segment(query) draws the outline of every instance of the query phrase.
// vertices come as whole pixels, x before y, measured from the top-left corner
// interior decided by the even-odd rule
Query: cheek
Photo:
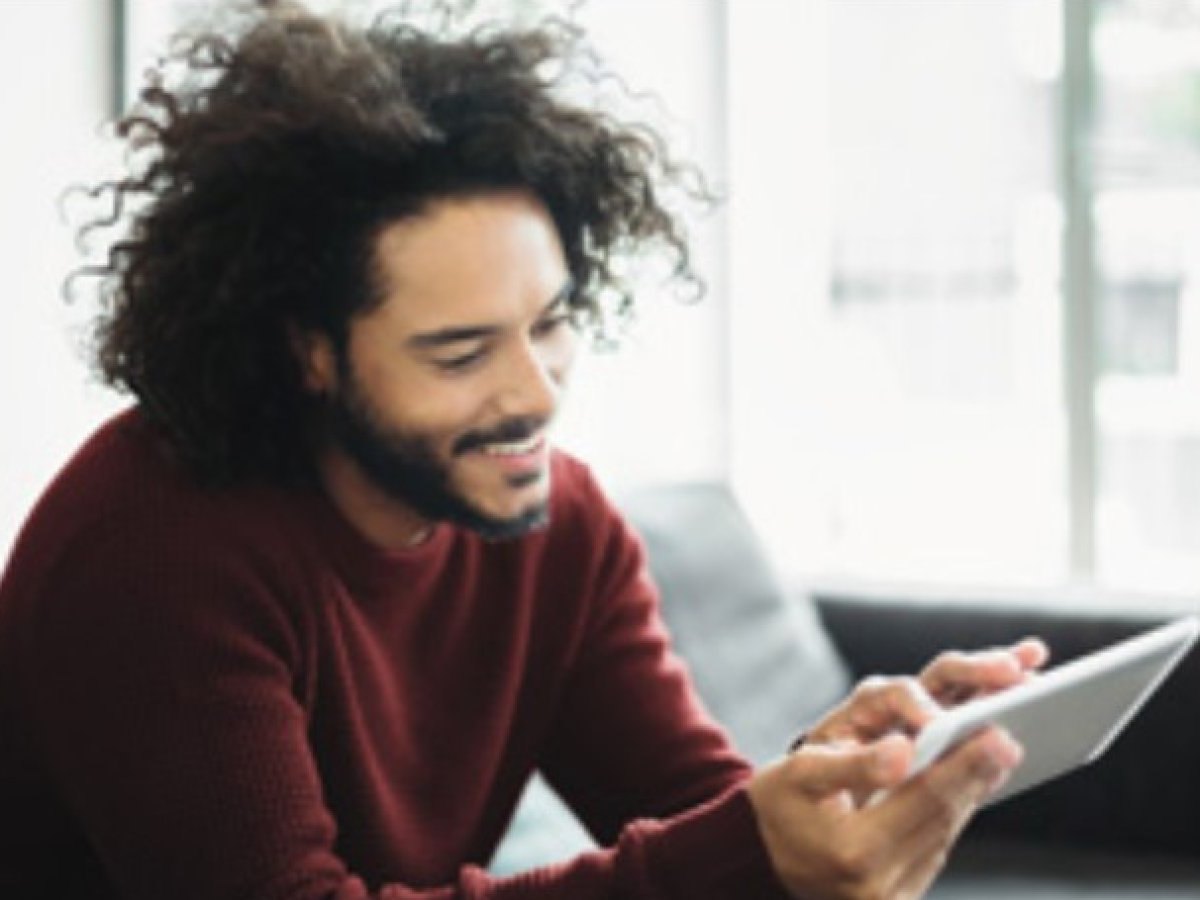
[[[432,443],[440,453],[445,453],[477,417],[480,403],[479,389],[466,382],[439,378],[412,366],[382,364],[365,368],[361,375],[361,387],[367,391],[373,408],[390,429],[419,437]]]
[[[409,409],[413,428],[426,436],[442,454],[449,455],[456,441],[465,433],[476,427],[482,416],[483,403],[478,391],[442,384],[430,384],[422,391]]]

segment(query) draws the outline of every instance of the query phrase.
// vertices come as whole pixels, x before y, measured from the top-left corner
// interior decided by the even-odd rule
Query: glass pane
[[[1100,283],[1098,416],[1100,475],[1098,514],[1098,566],[1103,581],[1147,587],[1192,589],[1200,582],[1200,297],[1200,28],[1200,2],[1172,0],[1107,0],[1098,6],[1093,41],[1097,88],[1094,153],[1097,269]]]
[[[1060,362],[1059,237],[1061,214],[1055,190],[1055,83],[1061,66],[1059,8],[1053,2],[931,3],[926,0],[860,0],[829,4],[832,281],[822,303],[826,403],[812,426],[829,447],[824,494],[829,568],[868,577],[1029,582],[1062,578],[1066,559],[1066,500]]]

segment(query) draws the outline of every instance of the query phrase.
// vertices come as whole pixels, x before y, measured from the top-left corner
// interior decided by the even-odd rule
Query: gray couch
[[[718,485],[696,484],[647,488],[621,498],[621,506],[645,539],[652,569],[662,591],[664,617],[706,703],[750,760],[761,763],[780,755],[792,737],[842,697],[854,681],[866,674],[912,672],[942,648],[991,646],[1034,633],[1046,638],[1060,661],[1158,623],[1156,616],[1039,609],[1031,604],[970,603],[791,592],[778,579],[728,490]],[[1101,762],[978,816],[929,896],[935,900],[1057,900],[1087,896],[1101,900],[1198,900],[1200,896],[1200,654],[1193,654]],[[534,781],[491,868],[501,874],[561,859],[590,846],[590,839],[542,782]]]

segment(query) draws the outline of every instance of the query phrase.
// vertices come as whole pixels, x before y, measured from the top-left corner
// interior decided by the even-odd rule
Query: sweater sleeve
[[[631,822],[614,835],[612,846],[562,864],[499,880],[468,864],[443,885],[366,884],[337,856],[337,826],[323,799],[320,774],[307,739],[308,722],[293,680],[300,648],[268,572],[238,555],[197,548],[182,553],[174,542],[140,535],[136,546],[118,529],[74,550],[44,593],[25,645],[24,667],[36,691],[32,699],[34,729],[60,800],[78,823],[116,891],[125,900],[329,900],[586,900],[594,898],[661,900],[775,896],[748,800],[731,768],[723,790],[671,819]]]
[[[685,664],[673,651],[659,608],[659,594],[651,578],[642,542],[589,478],[585,506],[592,511],[597,547],[588,614],[577,657],[543,756],[543,772],[601,845],[616,841],[628,822],[644,817],[669,823],[660,832],[664,850],[655,869],[668,885],[682,872],[704,873],[712,881],[691,883],[680,894],[677,887],[652,896],[749,896],[767,898],[786,896],[772,873],[744,787],[753,770],[701,704]],[[720,841],[695,840],[672,832],[678,823],[701,819],[723,804],[737,805],[742,814],[722,820],[727,832]],[[737,858],[736,879],[756,890],[740,892],[712,871],[713,855],[727,863]]]

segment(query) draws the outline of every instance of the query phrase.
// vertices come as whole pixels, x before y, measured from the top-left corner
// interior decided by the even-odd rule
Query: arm
[[[549,781],[571,806],[598,842],[610,842],[625,822],[638,817],[666,817],[695,806],[747,781],[751,767],[734,751],[727,736],[702,707],[684,662],[673,650],[660,613],[658,592],[647,567],[643,546],[623,519],[597,494],[585,498],[591,508],[604,511],[590,527],[595,551],[573,580],[581,586],[582,611],[565,685],[539,762]]]

